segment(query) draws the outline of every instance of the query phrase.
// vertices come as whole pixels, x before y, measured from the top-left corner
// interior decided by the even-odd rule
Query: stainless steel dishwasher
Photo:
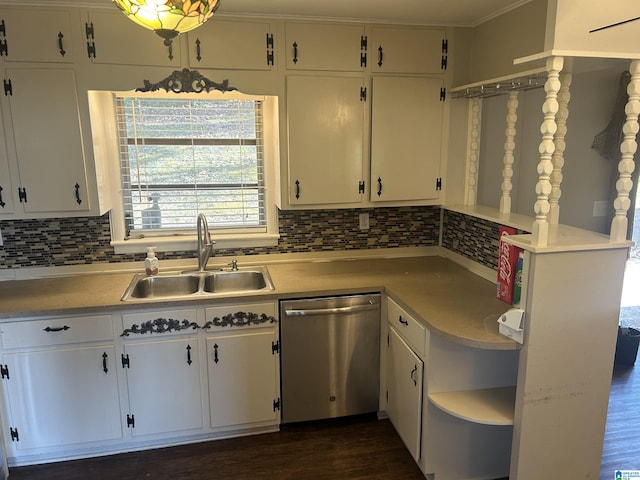
[[[282,301],[280,306],[281,332],[281,362],[282,422],[287,423],[321,419],[378,411],[380,331],[380,294],[374,294],[349,296]]]

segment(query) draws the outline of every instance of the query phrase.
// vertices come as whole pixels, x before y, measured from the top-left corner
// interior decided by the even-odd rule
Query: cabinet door
[[[286,23],[286,69],[301,70],[361,71],[366,67],[364,40],[364,28],[359,25],[339,25],[308,23]]]
[[[43,62],[72,63],[74,56],[73,48],[75,43],[73,39],[70,19],[68,11],[37,9],[16,9],[2,8],[0,12],[0,23],[4,21],[6,52],[3,56],[7,62]]]
[[[4,214],[10,214],[14,213],[14,209],[10,173],[6,148],[6,142],[3,142],[0,146],[0,217]],[[7,138],[4,128],[1,115],[0,117],[0,134],[3,139]]]
[[[363,146],[365,103],[361,98],[362,77],[288,76],[287,81],[287,106],[289,178],[289,205],[347,204],[360,203],[362,196],[359,190],[359,183],[362,179]]]
[[[89,347],[77,347],[29,352],[7,353],[3,357],[9,371],[9,378],[3,381],[8,401],[9,418],[4,428],[15,430],[19,440],[12,442],[17,450],[89,443],[122,438],[119,399],[115,366],[115,350],[113,346],[100,345]]]
[[[394,77],[378,76],[373,79],[372,106],[371,181],[371,201],[427,200],[439,198],[439,185],[443,103],[440,99],[440,90],[443,85],[442,80],[422,77]]]
[[[93,63],[104,64],[159,66],[170,66],[178,68],[181,60],[179,39],[174,39],[170,47],[165,46],[162,38],[152,31],[140,26],[127,18],[121,13],[114,10],[113,12],[91,11],[83,28],[86,37],[85,41],[88,49],[87,54]]]
[[[211,421],[212,427],[222,427],[261,422],[276,422],[278,418],[274,403],[279,396],[277,379],[278,357],[273,351],[276,335],[274,330],[253,331],[231,335],[208,337],[207,342],[207,354]]]
[[[381,27],[373,27],[369,44],[371,71],[375,73],[411,73],[426,74],[443,73],[446,64],[447,48],[443,43],[445,39],[445,32],[440,30],[413,28]]]
[[[193,67],[224,69],[270,70],[274,64],[274,39],[269,22],[245,22],[221,20],[217,19],[213,25],[205,25],[187,34],[189,42],[189,64]]]
[[[7,69],[7,77],[11,84],[12,94],[8,96],[10,109],[10,118],[14,138],[21,188],[25,190],[26,199],[23,203],[24,212],[53,212],[88,211],[90,207],[88,198],[84,151],[79,112],[77,91],[74,72],[66,69]]]
[[[422,409],[423,362],[406,344],[394,328],[390,327],[389,331],[387,359],[387,414],[399,435],[416,461],[420,458],[421,452],[420,446]]]
[[[201,429],[203,425],[200,374],[197,337],[192,336],[176,339],[141,342],[132,342],[125,345],[124,349],[130,365],[125,367],[129,396],[130,418],[134,423],[131,429],[133,437],[197,429]]]

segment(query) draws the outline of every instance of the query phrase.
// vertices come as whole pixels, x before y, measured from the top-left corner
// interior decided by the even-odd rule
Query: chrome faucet
[[[215,242],[212,241],[208,227],[206,216],[201,212],[197,217],[197,240],[198,262],[198,271],[204,272]]]

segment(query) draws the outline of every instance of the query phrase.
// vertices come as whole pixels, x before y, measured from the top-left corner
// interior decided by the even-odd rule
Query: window
[[[160,250],[190,249],[195,237],[197,213],[205,213],[218,248],[273,245],[277,242],[277,223],[274,197],[277,151],[277,99],[273,97],[258,97],[228,93],[223,94],[173,95],[169,96],[116,94],[110,98],[115,106],[119,164],[118,172],[120,189],[112,214],[112,242],[118,253],[142,251],[148,245],[155,245]],[[91,113],[95,147],[98,118],[104,116],[104,110]]]

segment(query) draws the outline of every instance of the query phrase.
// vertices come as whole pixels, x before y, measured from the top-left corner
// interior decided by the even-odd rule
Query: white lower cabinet
[[[276,421],[278,417],[277,366],[278,368],[277,356],[273,351],[277,341],[275,329],[213,336],[207,339],[209,391],[209,402],[212,427],[225,427],[262,422]]]
[[[12,322],[1,326],[3,347],[1,372],[4,397],[4,436],[8,457],[42,455],[99,445],[103,442],[122,439],[122,434],[116,365],[116,357],[110,316],[60,318],[27,322]],[[90,336],[86,325],[96,327]]]
[[[134,437],[202,429],[203,423],[199,359],[197,337],[194,335],[185,337],[127,343],[124,348],[125,361],[123,362],[126,373],[130,413],[126,414],[126,421]]]
[[[279,352],[276,301],[154,310],[138,309],[106,315],[20,319],[0,324],[2,400],[3,435],[9,466],[74,458],[216,438],[278,430],[279,426]]]
[[[401,438],[428,479],[455,480],[508,477],[515,403],[515,389],[518,367],[518,350],[491,350],[462,345],[430,332],[424,325],[392,299],[387,298],[387,348],[383,378],[386,385],[386,412]]]
[[[400,335],[394,328],[390,326],[388,333],[387,372],[387,404],[386,411],[393,425],[415,460],[419,460],[421,452],[422,398],[423,375],[424,365],[422,361],[402,339]]]

